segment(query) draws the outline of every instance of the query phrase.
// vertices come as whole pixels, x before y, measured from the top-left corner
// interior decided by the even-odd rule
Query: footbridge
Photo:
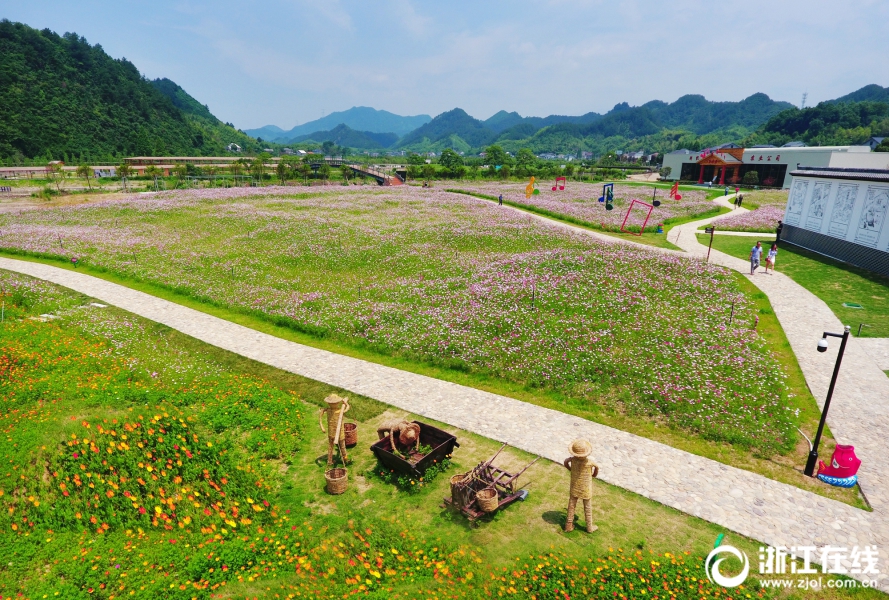
[[[317,170],[325,163],[333,167],[347,167],[354,173],[361,176],[370,177],[377,181],[379,185],[386,186],[404,185],[404,179],[398,174],[393,175],[372,167],[349,162],[340,158],[332,157],[324,157],[324,163],[318,162],[310,164],[313,170]]]

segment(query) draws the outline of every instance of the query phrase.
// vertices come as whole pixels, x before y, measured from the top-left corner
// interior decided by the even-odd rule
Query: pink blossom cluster
[[[754,232],[773,232],[777,229],[778,220],[784,219],[784,206],[777,206],[767,205],[748,212],[732,214],[715,222],[720,230]]]

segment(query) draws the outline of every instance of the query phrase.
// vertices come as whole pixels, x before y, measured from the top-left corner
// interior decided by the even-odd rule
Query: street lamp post
[[[828,391],[817,432],[810,451],[804,472],[808,476],[813,477],[818,459],[818,448],[826,421],[827,415],[837,379],[846,344],[850,334],[850,326],[845,326],[843,334],[824,332],[822,338],[818,343],[818,352],[826,352],[828,346],[827,337],[837,337],[842,339]]]

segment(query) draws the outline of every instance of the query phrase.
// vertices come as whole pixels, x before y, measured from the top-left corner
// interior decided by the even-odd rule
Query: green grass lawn
[[[414,416],[353,396],[360,443],[351,451],[347,493],[334,497],[323,492],[327,437],[316,427],[317,405],[330,392],[346,392],[246,360],[115,308],[90,307],[89,298],[52,285],[0,272],[5,286],[17,292],[1,330],[0,365],[8,376],[0,382],[6,402],[1,409],[6,433],[0,440],[6,473],[0,473],[0,559],[0,593],[25,598],[243,598],[274,597],[477,598],[505,595],[547,598],[560,586],[573,597],[648,598],[664,589],[670,598],[725,597],[725,592],[707,583],[701,563],[718,534],[756,560],[759,543],[597,480],[593,502],[597,533],[563,533],[568,475],[562,466],[545,460],[533,466],[519,481],[530,491],[529,498],[473,525],[440,505],[449,492],[449,478],[494,455],[500,443],[437,423],[457,436],[460,444],[446,470],[434,480],[401,485],[384,481],[368,448],[378,423]],[[754,597],[804,598],[802,592],[761,590],[753,578],[736,590]],[[516,472],[534,457],[508,448],[495,463]],[[825,589],[819,598],[878,598],[878,592]],[[26,318],[48,312],[60,317],[44,323]],[[647,581],[626,578],[624,569],[638,569]]]
[[[784,245],[780,248],[777,264],[777,270],[787,275],[824,301],[843,323],[851,326],[853,334],[857,334],[859,325],[866,324],[861,329],[860,337],[889,337],[889,278],[822,256],[798,247]],[[714,237],[713,248],[746,260],[749,256],[750,249],[756,242],[758,238],[723,235]],[[769,247],[774,240],[774,236],[762,238],[763,246]],[[843,303],[861,304],[862,309],[844,307]]]

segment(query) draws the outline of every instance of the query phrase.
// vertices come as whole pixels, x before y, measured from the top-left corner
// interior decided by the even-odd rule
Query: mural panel
[[[789,224],[799,226],[803,206],[807,191],[809,182],[801,180],[796,180],[790,193],[784,221]]]
[[[833,236],[845,239],[848,234],[848,228],[852,215],[855,203],[858,193],[858,184],[839,184],[838,189],[831,216],[828,233]]]
[[[855,242],[866,246],[875,247],[877,243],[889,209],[889,187],[883,187],[871,186],[867,191],[862,212],[858,221]]]
[[[832,182],[818,182],[814,184],[805,224],[805,228],[813,231],[820,232],[825,210],[832,185]]]

